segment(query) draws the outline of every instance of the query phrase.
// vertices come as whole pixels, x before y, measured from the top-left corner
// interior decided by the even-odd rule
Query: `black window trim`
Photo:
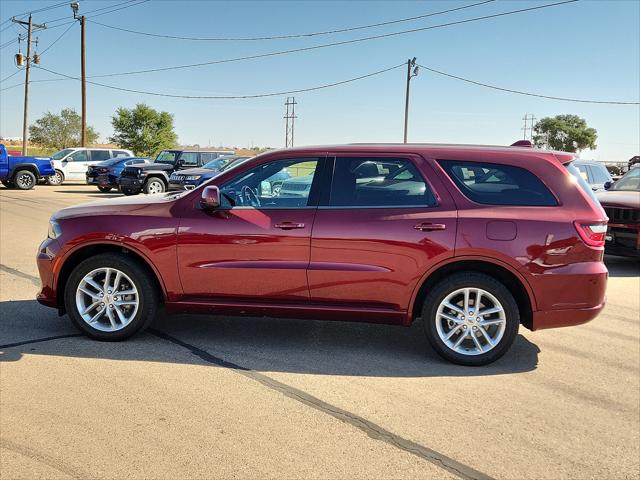
[[[529,208],[552,208],[564,206],[563,204],[553,190],[547,184],[544,180],[526,168],[506,163],[500,163],[488,162],[481,160],[442,159],[435,159],[435,162],[441,170],[443,174],[466,200],[478,206],[506,207]],[[483,203],[475,201],[465,194],[463,190],[459,187],[457,183],[446,170],[441,162],[475,163],[480,165],[501,166],[519,168],[529,173],[539,180],[556,202],[554,205],[525,205],[505,204]]]
[[[441,198],[431,182],[425,177],[419,167],[414,160],[415,154],[382,153],[352,152],[347,153],[340,153],[330,154],[327,158],[330,168],[326,168],[330,174],[329,182],[318,205],[318,209],[326,210],[347,209],[435,209],[441,207]],[[336,206],[330,205],[330,196],[335,172],[336,158],[360,158],[400,160],[408,161],[414,166],[420,177],[431,191],[434,198],[435,204],[431,205],[418,204],[416,205],[387,205],[365,206]]]

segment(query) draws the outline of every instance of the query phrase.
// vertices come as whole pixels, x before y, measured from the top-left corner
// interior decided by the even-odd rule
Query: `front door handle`
[[[274,225],[276,229],[277,228],[285,230],[296,229],[301,229],[305,227],[305,223],[287,222],[283,222],[281,223],[277,223]]]
[[[447,229],[445,224],[437,223],[422,223],[414,226],[414,229],[422,231],[430,231],[443,230]]]

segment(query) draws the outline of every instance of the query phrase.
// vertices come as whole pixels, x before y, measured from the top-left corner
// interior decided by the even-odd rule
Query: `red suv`
[[[169,311],[376,322],[406,325],[421,317],[427,337],[434,349],[449,361],[469,365],[487,364],[503,355],[513,343],[520,324],[532,330],[580,324],[593,319],[603,307],[608,273],[602,261],[607,219],[592,192],[573,165],[571,154],[516,147],[381,144],[298,148],[265,153],[244,162],[191,191],[110,200],[63,209],[52,216],[48,236],[39,249],[38,264],[43,286],[37,300],[68,314],[75,325],[88,336],[101,340],[123,340],[144,329],[153,319],[160,303]],[[271,189],[269,180],[286,169],[290,177],[276,193]]]

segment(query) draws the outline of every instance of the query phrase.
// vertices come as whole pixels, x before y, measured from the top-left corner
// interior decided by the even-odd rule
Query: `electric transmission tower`
[[[523,131],[523,139],[533,141],[533,128],[535,123],[536,117],[532,114],[526,114],[523,118],[524,122]]]
[[[294,97],[287,97],[285,104],[286,109],[286,113],[284,117],[286,121],[285,130],[285,148],[294,147],[294,130],[295,120],[297,117],[295,113],[295,105],[297,104]]]

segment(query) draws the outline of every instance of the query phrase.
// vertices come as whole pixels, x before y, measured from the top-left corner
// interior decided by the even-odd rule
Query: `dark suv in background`
[[[528,148],[405,144],[380,144],[297,148],[264,153],[223,172],[193,190],[150,196],[144,199],[121,198],[66,208],[51,216],[48,237],[39,248],[38,265],[43,286],[37,300],[66,313],[84,334],[99,340],[123,340],[144,329],[154,318],[161,302],[169,312],[185,312],[378,322],[408,326],[421,318],[427,339],[440,355],[459,364],[480,365],[496,360],[510,348],[521,324],[532,330],[580,324],[593,319],[603,308],[608,273],[603,258],[607,219],[592,191],[573,164],[573,154]],[[286,169],[291,178],[305,177],[298,188],[265,189],[265,181]]]
[[[235,151],[215,150],[162,150],[151,164],[128,166],[123,169],[119,179],[119,190],[126,195],[133,195],[142,192],[149,194],[161,193],[168,190],[171,174],[176,171],[201,167],[211,161],[225,155],[233,155]]]

